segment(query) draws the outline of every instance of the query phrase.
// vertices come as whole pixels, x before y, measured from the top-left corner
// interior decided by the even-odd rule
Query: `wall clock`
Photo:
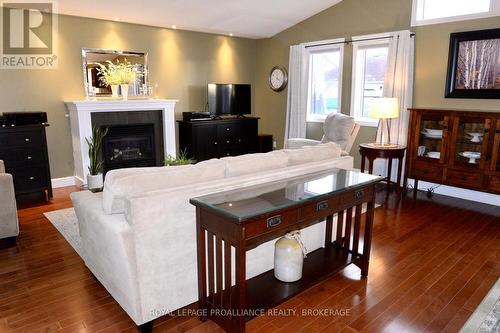
[[[288,81],[288,74],[286,69],[282,66],[276,66],[271,69],[271,70],[269,74],[269,79],[268,77],[270,88],[273,90],[277,92],[284,90],[287,85]]]

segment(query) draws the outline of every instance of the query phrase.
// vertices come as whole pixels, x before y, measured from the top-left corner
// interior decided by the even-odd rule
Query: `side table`
[[[371,175],[373,172],[373,163],[375,159],[379,158],[388,159],[388,166],[386,180],[388,188],[391,184],[395,184],[397,186],[397,190],[399,193],[401,184],[403,160],[405,155],[406,146],[400,145],[392,145],[384,146],[372,143],[361,143],[359,146],[359,151],[361,155],[361,172],[365,172],[365,160],[368,159],[369,163],[368,167],[368,171]],[[392,163],[393,159],[398,159],[397,182],[391,182],[392,168]]]

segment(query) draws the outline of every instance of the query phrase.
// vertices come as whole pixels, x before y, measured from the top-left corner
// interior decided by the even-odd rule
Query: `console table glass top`
[[[355,171],[333,168],[331,170],[313,173],[291,178],[236,189],[194,198],[190,200],[192,204],[209,208],[216,211],[233,220],[241,222],[263,214],[293,206],[299,203],[306,203],[316,201],[335,193],[339,193],[381,181],[381,177]]]

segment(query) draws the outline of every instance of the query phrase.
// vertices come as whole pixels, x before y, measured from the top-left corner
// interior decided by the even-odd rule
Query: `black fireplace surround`
[[[158,111],[140,111],[118,112],[94,113],[91,116],[93,127],[108,128],[108,134],[104,137],[102,146],[103,170],[104,175],[109,171],[115,169],[135,167],[139,167],[160,166],[164,165],[163,122],[162,113],[159,109]]]

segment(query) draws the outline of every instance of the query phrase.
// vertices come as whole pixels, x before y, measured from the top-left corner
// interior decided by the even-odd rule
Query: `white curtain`
[[[387,97],[397,98],[399,102],[400,112],[400,117],[389,121],[391,143],[395,143],[403,145],[407,145],[409,116],[408,108],[412,107],[413,97],[414,63],[414,39],[410,30],[406,30],[390,33],[393,37],[390,42],[388,63],[384,85],[384,96]],[[396,181],[397,172],[392,171],[392,180]],[[397,170],[397,161],[393,162],[392,170]],[[380,135],[380,129],[376,136]]]
[[[308,77],[308,70],[307,51],[304,45],[294,45],[290,47],[289,68],[288,95],[286,119],[285,138],[284,137],[285,148],[288,138],[306,138],[307,105],[308,91],[307,87]]]

